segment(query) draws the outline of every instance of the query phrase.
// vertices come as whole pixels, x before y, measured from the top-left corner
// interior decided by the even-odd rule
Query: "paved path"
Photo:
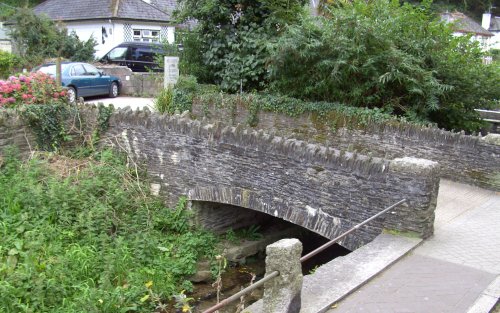
[[[94,97],[85,99],[85,103],[96,104],[100,102],[106,105],[112,104],[116,108],[124,108],[128,106],[134,110],[141,109],[144,107],[149,107],[150,110],[153,111],[153,104],[154,98],[127,97],[125,96],[121,96],[116,98],[112,98]]]
[[[434,236],[428,240],[403,259],[328,311],[330,313],[378,312],[389,313],[403,312],[420,313],[434,313],[445,312],[454,313],[467,312],[477,299],[495,300],[500,295],[500,194],[470,186],[442,180],[437,205]],[[487,313],[488,309],[479,309],[476,304],[476,310],[468,312]],[[483,294],[484,290],[489,290],[489,294]]]

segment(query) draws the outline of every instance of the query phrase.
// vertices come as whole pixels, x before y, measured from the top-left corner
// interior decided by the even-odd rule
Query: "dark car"
[[[75,62],[63,62],[61,65],[61,78],[62,86],[67,88],[69,101],[74,103],[78,97],[84,97],[100,95],[109,95],[109,97],[117,97],[119,93],[121,85],[119,77],[107,75],[92,65],[87,63]],[[54,76],[56,75],[56,64],[45,64],[35,69],[35,71],[39,71]]]
[[[115,64],[129,67],[134,72],[142,72],[153,71],[158,72],[163,70],[156,61],[156,55],[164,55],[164,50],[162,44],[158,43],[136,42],[124,42],[111,50],[99,60],[101,63],[108,64]]]

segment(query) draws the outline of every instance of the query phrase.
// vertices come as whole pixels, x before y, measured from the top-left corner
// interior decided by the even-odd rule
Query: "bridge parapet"
[[[260,110],[256,113],[243,105],[228,101],[212,103],[201,100],[193,103],[191,115],[201,118],[209,118],[212,122],[219,121],[226,123],[246,123],[250,120],[258,122],[256,127],[271,131],[281,136],[287,136],[305,140],[310,143],[316,142],[326,146],[332,146],[342,150],[357,151],[363,154],[392,159],[409,156],[436,161],[441,165],[441,177],[460,182],[475,185],[485,188],[500,191],[500,143],[493,138],[498,135],[490,134],[485,137],[471,135],[467,135],[463,132],[452,132],[432,127],[428,127],[405,123],[392,123],[379,122],[375,120],[360,124],[344,124],[337,121],[343,121],[345,117],[333,111],[321,117],[314,113],[307,113],[293,117],[283,114]]]
[[[429,237],[432,233],[435,207],[439,181],[439,168],[435,162],[408,160],[387,160],[339,150],[329,147],[281,137],[261,131],[257,131],[238,126],[224,126],[220,123],[209,124],[205,121],[191,120],[186,115],[162,116],[148,112],[134,112],[122,110],[113,115],[105,138],[107,143],[125,148],[131,157],[147,165],[148,172],[161,187],[160,191],[172,205],[180,195],[188,195],[191,200],[232,204],[273,215],[309,229],[328,238],[332,238],[392,203],[404,197],[408,199],[406,206],[362,229],[355,235],[340,243],[346,247],[353,250],[371,240],[385,228],[414,233],[421,237]]]

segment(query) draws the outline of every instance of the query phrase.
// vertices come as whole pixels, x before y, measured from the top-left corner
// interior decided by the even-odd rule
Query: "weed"
[[[12,154],[5,155],[0,172],[0,231],[2,238],[0,245],[0,306],[4,312],[150,312],[163,308],[172,295],[179,294],[180,290],[193,287],[184,277],[194,273],[197,259],[203,256],[214,256],[215,236],[190,227],[185,208],[186,200],[181,198],[175,209],[166,208],[159,199],[150,195],[147,184],[125,165],[124,158],[110,151],[102,151],[89,158],[78,161],[85,164],[60,176],[52,166],[58,159],[35,158],[28,162],[21,162]]]
[[[264,237],[263,236],[260,232],[259,234],[260,226],[258,225],[251,225],[250,227],[246,228],[239,229],[235,231],[231,228],[227,230],[224,236],[225,237],[224,239],[235,244],[240,242],[243,240],[255,241],[260,240]]]
[[[174,95],[173,90],[171,87],[167,87],[161,91],[160,92],[154,101],[154,107],[159,113],[163,114],[167,113],[169,114],[173,114],[174,106],[173,108],[174,100]]]
[[[233,229],[231,228],[227,230],[225,234],[225,239],[228,241],[232,243],[238,243],[240,240]]]
[[[252,225],[248,228],[244,228],[237,231],[237,235],[238,237],[243,239],[253,241],[260,240],[264,237],[263,236],[260,232],[259,234],[260,226],[258,225]]]

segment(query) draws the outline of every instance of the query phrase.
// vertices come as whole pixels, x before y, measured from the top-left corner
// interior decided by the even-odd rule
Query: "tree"
[[[10,16],[15,13],[16,8],[21,7],[32,7],[37,5],[45,1],[46,0],[3,0],[0,4],[0,20],[4,19]]]
[[[287,25],[296,22],[306,0],[243,0],[239,1],[231,0],[179,0],[180,9],[178,13],[180,20],[194,19],[198,21],[199,45],[203,53],[201,57],[210,75],[207,80],[220,84],[223,89],[235,92],[241,88],[247,90],[264,88],[266,74],[265,63],[268,56],[265,44],[273,40],[285,29]]]
[[[24,60],[29,60],[28,64],[35,65],[41,63],[47,58],[63,57],[75,61],[88,61],[93,59],[94,49],[95,45],[97,44],[93,38],[83,42],[79,40],[78,36],[74,33],[68,34],[66,29],[61,26],[58,27],[53,21],[47,18],[35,15],[31,9],[25,8],[18,8],[12,18],[14,24],[11,31],[11,36],[20,55]]]
[[[478,128],[479,122],[473,108],[486,107],[500,99],[499,76],[498,67],[482,65],[482,54],[477,44],[470,41],[468,37],[453,37],[451,28],[433,17],[429,1],[415,7],[409,4],[400,5],[398,1],[380,0],[369,1],[355,0],[351,3],[327,7],[329,15],[316,18],[305,17],[300,24],[290,27],[272,47],[269,68],[272,90],[303,99],[338,102],[363,107],[377,107],[415,120],[436,122],[441,128],[474,130]]]

